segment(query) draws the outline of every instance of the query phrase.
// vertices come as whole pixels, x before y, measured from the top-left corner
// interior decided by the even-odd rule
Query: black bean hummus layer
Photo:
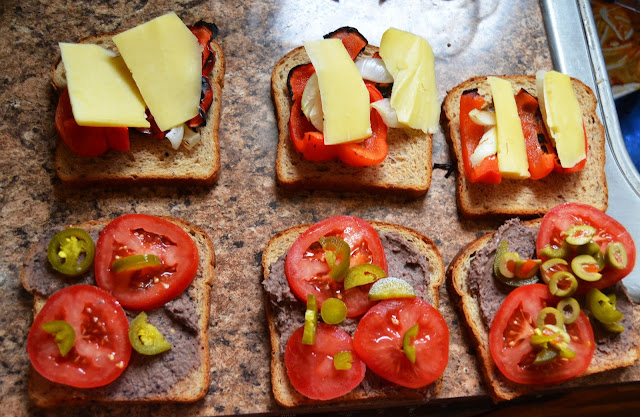
[[[202,343],[198,334],[198,320],[195,289],[191,285],[187,290],[161,308],[147,312],[148,322],[154,325],[173,346],[170,350],[161,354],[152,356],[141,355],[133,351],[129,365],[118,379],[104,387],[90,389],[107,398],[142,398],[167,392],[176,384],[189,375],[191,371],[201,365],[200,354]],[[34,254],[24,264],[26,280],[25,287],[35,296],[46,299],[63,287],[76,284],[84,284],[95,285],[93,269],[78,277],[65,277],[57,273],[49,266],[46,249],[51,234],[37,243]],[[99,230],[88,230],[95,242],[99,235]],[[125,311],[130,322],[139,312]],[[43,383],[58,385],[43,379]],[[70,392],[79,389],[68,387]],[[198,273],[202,272],[199,267]]]
[[[286,345],[292,333],[298,328],[304,325],[305,304],[296,298],[290,290],[285,273],[286,252],[272,265],[267,278],[263,283],[264,288],[267,293],[276,327],[280,337],[280,355],[284,355]],[[431,304],[432,300],[428,293],[429,279],[429,263],[410,243],[399,234],[394,232],[380,233],[380,237],[387,259],[389,276],[401,278],[411,284],[415,290],[417,296],[422,298]],[[379,377],[368,369],[365,378],[359,388],[368,393],[376,391],[394,392],[400,390],[409,390],[391,383]],[[338,325],[353,337],[358,324],[358,318],[348,318]],[[430,396],[430,389],[426,388],[424,392],[425,397]]]
[[[522,225],[519,219],[512,219],[503,224],[486,245],[476,253],[470,264],[468,279],[470,291],[478,301],[484,325],[489,329],[499,307],[513,288],[497,280],[493,275],[493,266],[498,246],[503,239],[507,239],[509,251],[518,253],[521,259],[536,258],[536,242],[539,228]],[[633,304],[624,288],[622,282],[603,290],[605,294],[615,293],[617,297],[617,303],[616,308],[624,314],[624,318],[621,323],[625,328],[624,332],[618,334],[605,331],[595,318],[591,320],[596,343],[596,354],[600,352],[607,355],[618,352],[622,354],[637,344],[632,336],[633,312]],[[576,296],[581,306],[584,306],[584,296]]]

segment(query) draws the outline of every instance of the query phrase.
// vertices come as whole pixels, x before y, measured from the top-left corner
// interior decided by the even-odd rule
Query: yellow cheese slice
[[[122,58],[114,53],[94,44],[80,44],[60,43],[61,55],[66,73],[66,77],[73,113],[77,124],[84,126],[106,126],[149,127],[145,112],[146,106]]]
[[[426,40],[413,34],[390,27],[382,36],[379,52],[388,70],[393,77],[394,81],[390,102],[397,114],[399,122],[415,129],[419,129],[426,133],[434,133],[438,128],[440,108],[437,92],[434,59],[433,51]]]
[[[304,43],[305,49],[316,71],[324,116],[324,143],[328,145],[360,141],[372,135],[370,120],[369,93],[360,74],[341,41],[337,39],[324,39]]]
[[[201,48],[196,38],[175,13],[171,12],[131,29],[114,36],[113,40],[127,65],[151,113],[160,129],[164,131],[181,124],[197,115],[201,91]]]
[[[562,167],[571,168],[581,161],[586,158],[586,151],[581,108],[576,96],[569,76],[555,71],[550,71],[538,76],[542,81],[542,92],[537,82],[538,89],[537,93],[539,98],[543,118],[554,143]]]
[[[521,122],[518,114],[515,99],[510,81],[495,77],[488,77],[488,81],[491,89],[496,116],[497,140],[497,154],[499,170],[503,177],[508,178],[522,179],[529,178],[528,163],[524,138]]]

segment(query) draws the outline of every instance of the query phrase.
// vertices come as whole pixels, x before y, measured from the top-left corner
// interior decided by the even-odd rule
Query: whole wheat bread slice
[[[400,387],[388,388],[389,383],[383,388],[367,390],[361,385],[345,395],[334,400],[325,401],[311,400],[299,394],[291,384],[287,375],[281,343],[280,336],[275,320],[275,315],[269,294],[265,292],[265,309],[271,344],[271,378],[272,388],[275,399],[280,405],[288,407],[296,407],[325,404],[341,404],[345,406],[356,404],[362,406],[380,404],[390,405],[413,404],[424,402],[432,395],[438,392],[441,386],[441,378],[426,388],[416,390]],[[439,304],[438,289],[444,282],[444,265],[440,254],[434,243],[427,237],[412,229],[402,226],[381,222],[370,222],[379,233],[394,232],[400,235],[428,261],[430,278],[427,289],[431,304],[437,308]],[[268,241],[262,256],[263,279],[268,280],[273,264],[280,258],[287,253],[294,242],[311,225],[299,225],[276,234]]]
[[[577,173],[565,174],[552,173],[546,177],[538,180],[525,180],[503,179],[501,184],[470,183],[465,174],[461,146],[459,116],[461,95],[465,90],[477,89],[488,104],[492,105],[492,98],[486,75],[467,80],[451,89],[443,102],[443,114],[449,141],[457,162],[457,199],[458,209],[464,217],[470,218],[497,215],[508,217],[530,217],[542,215],[557,205],[567,202],[580,202],[589,204],[605,212],[608,204],[608,189],[604,170],[605,158],[605,140],[604,129],[596,113],[597,100],[591,89],[579,80],[572,78],[573,88],[581,105],[584,124],[588,138],[587,161],[584,169]],[[522,88],[536,97],[535,75],[500,76],[512,83],[514,95]]]
[[[196,243],[199,253],[199,263],[196,275],[188,288],[172,302],[184,303],[186,312],[192,311],[196,313],[197,321],[191,323],[193,329],[186,329],[180,320],[174,319],[171,326],[164,334],[170,342],[173,334],[183,332],[194,341],[192,354],[197,360],[191,369],[185,369],[183,377],[171,386],[154,387],[152,375],[144,375],[146,365],[148,372],[157,373],[162,372],[167,362],[183,352],[166,352],[155,357],[145,357],[134,352],[128,367],[114,382],[103,387],[90,389],[81,389],[51,382],[43,377],[31,367],[28,384],[29,396],[36,405],[43,407],[57,407],[70,404],[110,402],[116,403],[177,402],[192,402],[204,397],[209,387],[210,367],[208,336],[208,329],[210,310],[210,291],[213,284],[215,259],[214,248],[208,235],[200,228],[175,218],[162,217],[180,226]],[[46,251],[48,239],[58,230],[52,230],[43,233],[42,237],[30,250],[24,262],[21,274],[21,280],[24,287],[34,298],[34,317],[38,314],[51,294],[61,287],[79,283],[95,285],[93,269],[78,278],[63,277],[53,271],[48,265]],[[90,233],[95,242],[99,233],[109,221],[100,220],[74,225]],[[149,323],[157,324],[161,314],[166,316],[166,312],[162,308],[147,312]],[[44,279],[49,280],[51,286],[45,290],[40,285],[34,285],[35,274],[44,274]],[[131,386],[140,386],[140,392],[132,395]],[[126,311],[130,321],[138,313]]]
[[[183,144],[175,151],[167,139],[157,140],[130,128],[130,150],[125,152],[110,150],[98,157],[86,158],[73,154],[59,138],[55,154],[55,170],[62,182],[76,186],[86,186],[92,184],[117,185],[182,183],[189,184],[209,185],[217,181],[220,169],[219,132],[219,125],[221,106],[221,92],[224,84],[225,60],[222,48],[215,40],[211,44],[215,60],[214,66],[209,78],[213,93],[213,101],[207,115],[205,125],[197,129],[201,137],[201,141],[189,150]],[[60,56],[52,69],[52,85],[58,92],[67,87],[63,63]],[[117,53],[117,49],[111,39],[117,32],[92,36],[81,40],[78,43],[94,43]]]
[[[413,129],[395,129],[389,128],[387,133],[388,155],[382,163],[368,167],[351,167],[338,160],[323,162],[314,162],[306,160],[295,149],[291,142],[288,127],[292,103],[287,85],[287,79],[290,71],[293,67],[311,62],[303,47],[298,47],[288,53],[278,61],[273,70],[271,80],[271,92],[276,112],[279,135],[276,164],[276,173],[278,182],[283,188],[291,190],[302,189],[324,189],[338,191],[398,192],[416,197],[426,193],[431,183],[432,167],[432,135]],[[371,57],[379,48],[368,44],[359,57]]]
[[[489,345],[489,330],[483,321],[479,299],[470,288],[467,278],[473,258],[481,249],[487,245],[494,236],[495,232],[486,234],[468,244],[459,251],[447,268],[447,286],[448,292],[457,308],[463,325],[467,331],[468,339],[475,348],[479,367],[489,394],[496,402],[512,399],[522,395],[547,388],[543,386],[534,386],[518,384],[508,380],[501,374],[491,356]],[[632,327],[624,330],[631,333],[634,340],[632,347],[621,354],[617,352],[603,352],[597,349],[588,368],[581,376],[585,376],[614,369],[633,365],[640,356],[640,347],[637,334],[638,318],[634,308],[633,318],[628,319],[627,325]],[[529,227],[539,227],[541,219],[526,221],[522,224]]]

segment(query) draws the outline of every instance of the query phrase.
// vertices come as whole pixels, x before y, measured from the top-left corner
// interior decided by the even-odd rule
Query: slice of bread
[[[468,341],[475,347],[479,367],[489,394],[495,402],[513,399],[531,392],[542,390],[550,387],[524,385],[511,382],[501,374],[491,356],[489,345],[489,329],[483,320],[479,297],[470,287],[468,276],[473,259],[493,238],[497,232],[486,234],[463,247],[454,258],[447,268],[447,286],[448,292],[457,308],[463,325],[467,330]],[[628,296],[621,285],[615,290],[621,292],[617,300],[625,299],[624,303],[631,307],[629,317],[625,316],[623,323],[625,330],[632,339],[622,352],[618,350],[610,350],[604,345],[612,342],[614,336],[605,333],[594,327],[594,332],[596,336],[596,350],[589,366],[581,377],[634,364],[640,356],[640,347],[637,334],[637,315]],[[540,218],[521,223],[526,226],[538,228],[541,222]],[[570,386],[573,382],[571,380],[561,384]],[[616,382],[615,375],[611,382]]]
[[[387,133],[388,155],[382,163],[368,167],[351,167],[338,160],[323,162],[306,161],[295,149],[291,141],[288,128],[292,102],[287,85],[287,80],[290,70],[296,66],[311,62],[303,47],[298,47],[288,53],[278,61],[273,70],[271,80],[271,88],[272,98],[275,105],[279,135],[276,164],[276,173],[279,184],[285,189],[291,190],[302,189],[322,189],[338,191],[359,191],[401,193],[415,197],[425,194],[430,186],[432,171],[432,135],[413,129],[395,129],[389,128]],[[359,57],[371,57],[379,48],[368,44]]]
[[[169,342],[173,344],[173,349],[159,355],[146,357],[134,351],[127,369],[113,382],[103,387],[88,389],[80,389],[48,381],[31,367],[28,384],[29,396],[36,405],[43,407],[56,407],[71,404],[94,402],[127,403],[158,402],[191,402],[202,398],[209,388],[210,368],[208,333],[210,306],[210,292],[214,276],[215,255],[211,240],[202,229],[175,218],[163,218],[180,226],[195,242],[199,251],[199,263],[196,275],[189,287],[175,299],[167,303],[170,307],[164,307],[148,312],[148,322],[157,326]],[[34,296],[34,318],[50,296],[59,289],[72,284],[95,284],[93,268],[78,278],[63,277],[49,268],[46,251],[48,242],[56,231],[45,233],[31,249],[24,262],[21,277],[23,287]],[[86,230],[95,241],[108,220],[99,220],[73,226]],[[161,375],[174,372],[176,381],[168,386],[162,383]],[[187,360],[189,365],[178,371],[170,366],[170,362],[181,363]],[[139,313],[126,311],[129,322]]]
[[[201,138],[200,142],[188,150],[183,144],[175,151],[167,139],[157,140],[130,128],[130,150],[125,152],[110,150],[100,156],[89,158],[79,156],[71,152],[59,138],[55,154],[55,170],[62,182],[76,186],[85,186],[93,184],[116,185],[184,183],[189,184],[208,185],[217,182],[220,168],[219,124],[221,105],[221,93],[224,82],[225,60],[222,48],[215,40],[210,43],[215,57],[215,63],[209,79],[213,92],[213,101],[207,115],[205,125],[196,129]],[[58,92],[67,87],[63,61],[59,57],[52,69],[52,85]],[[87,37],[78,43],[94,43],[117,53],[117,49],[111,39],[117,32]]]
[[[352,404],[357,403],[361,406],[368,404],[379,404],[383,402],[386,406],[390,405],[413,404],[424,402],[438,391],[441,385],[441,378],[429,386],[418,390],[400,387],[385,381],[368,370],[364,381],[352,391],[334,400],[326,401],[311,400],[298,393],[289,381],[284,360],[284,347],[281,343],[281,338],[276,321],[276,308],[269,293],[265,291],[265,309],[271,344],[271,376],[272,388],[275,399],[280,405],[287,407],[299,407],[307,405],[334,404]],[[429,238],[407,227],[381,222],[370,222],[379,233],[397,233],[427,261],[430,276],[426,288],[425,300],[437,308],[439,303],[438,298],[438,289],[444,281],[444,264],[437,247]],[[269,280],[273,265],[285,256],[294,242],[311,225],[299,225],[276,234],[268,242],[262,256],[263,280]],[[296,299],[292,302],[302,306],[302,302]],[[354,321],[353,326],[358,322]]]
[[[605,140],[604,129],[596,113],[597,100],[591,89],[579,80],[571,78],[574,90],[581,105],[584,124],[588,138],[587,161],[584,169],[577,173],[565,174],[552,173],[546,177],[538,180],[527,180],[503,179],[500,184],[471,183],[465,175],[461,144],[459,119],[460,97],[465,90],[477,89],[488,104],[493,102],[486,76],[479,76],[468,80],[456,86],[449,91],[443,103],[443,117],[448,138],[457,163],[457,197],[458,209],[464,217],[473,218],[497,215],[508,217],[532,217],[542,215],[557,205],[567,202],[580,202],[589,204],[605,212],[608,202],[608,189],[604,170],[605,158]],[[510,81],[515,95],[522,88],[536,97],[536,76],[501,76]]]

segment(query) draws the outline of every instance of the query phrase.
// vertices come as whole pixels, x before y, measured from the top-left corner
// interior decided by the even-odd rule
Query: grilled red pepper
[[[522,88],[515,97],[516,104],[521,123],[524,136],[530,175],[530,179],[536,180],[544,177],[553,171],[556,157],[553,147],[548,139],[547,132],[540,112],[538,100]]]
[[[340,39],[353,60],[363,51],[368,43],[367,39],[356,29],[352,27],[342,27],[323,36],[326,39],[333,38]]]

